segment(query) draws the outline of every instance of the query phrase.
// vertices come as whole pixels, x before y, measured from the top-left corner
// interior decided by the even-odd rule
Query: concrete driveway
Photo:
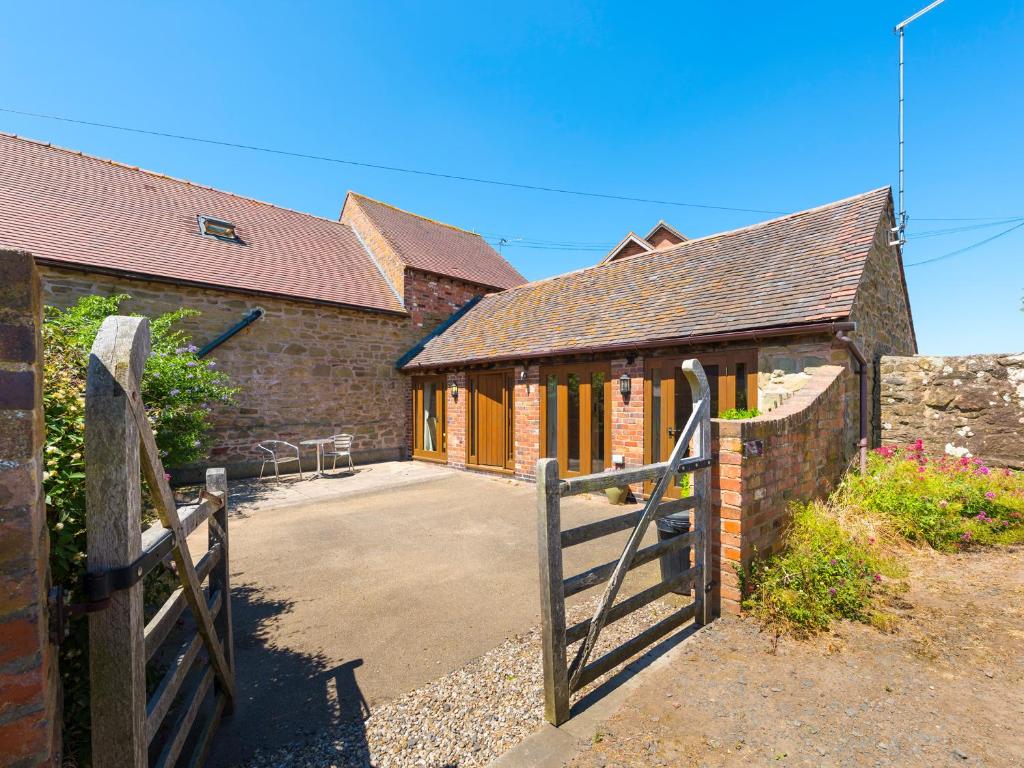
[[[237,713],[220,727],[210,766],[228,766],[251,755],[257,749],[275,748],[316,733],[338,719],[372,711],[374,706],[456,669],[512,636],[539,624],[535,496],[533,484],[408,462],[374,466],[346,481],[328,478],[296,487],[298,495],[275,489],[268,498],[248,497],[230,521],[232,588],[238,693]],[[566,575],[619,556],[625,533],[565,551]],[[621,512],[602,497],[576,498],[563,503],[563,526],[570,527]],[[336,482],[331,493],[313,488]]]

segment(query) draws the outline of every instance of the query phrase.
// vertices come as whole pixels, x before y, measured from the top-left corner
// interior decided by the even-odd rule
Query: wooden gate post
[[[223,648],[227,665],[233,676],[234,672],[234,662],[229,572],[228,495],[227,477],[225,468],[211,468],[206,471],[206,483],[207,491],[220,496],[224,502],[211,517],[208,526],[208,540],[210,549],[219,544],[221,548],[220,558],[217,564],[212,570],[209,577],[209,594],[219,591],[222,597],[221,608],[214,621],[214,626]],[[233,697],[227,696],[226,713],[231,714],[233,710]],[[218,692],[222,689],[220,682],[216,680],[215,685]]]
[[[139,384],[150,349],[149,327],[146,318],[109,317],[103,322],[90,354],[86,392],[84,446],[89,572],[128,566],[141,554],[141,511],[139,433],[131,401],[140,399]],[[92,765],[96,768],[145,768],[147,761],[145,661],[142,581],[111,594],[109,608],[89,614]]]
[[[694,515],[694,529],[697,535],[695,554],[694,604],[695,608],[694,623],[700,626],[706,625],[712,618],[709,603],[711,576],[710,537],[711,467],[702,467],[693,472],[693,494],[695,498]],[[702,408],[691,443],[691,456],[711,457],[710,408],[710,389],[704,370],[696,360],[690,359],[683,363],[683,372],[689,384],[695,410],[700,402]]]
[[[545,718],[556,726],[569,720],[569,687],[566,658],[566,624],[562,556],[560,509],[561,493],[557,458],[546,458],[537,462],[537,497],[540,594],[542,617],[542,647]]]

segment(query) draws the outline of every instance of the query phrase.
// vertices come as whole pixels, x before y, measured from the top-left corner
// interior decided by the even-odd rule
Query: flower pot
[[[624,503],[629,493],[629,486],[623,486],[621,487],[613,487],[604,489],[610,504],[617,505]]]

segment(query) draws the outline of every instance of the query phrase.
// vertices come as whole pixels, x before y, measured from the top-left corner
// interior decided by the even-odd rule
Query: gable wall
[[[354,196],[350,195],[346,198],[340,221],[351,227],[371,254],[401,299],[405,294],[405,264],[388,241],[371,221]]]
[[[871,427],[871,446],[880,444],[880,410],[876,406],[880,397],[880,360],[883,355],[914,355],[917,350],[910,309],[899,265],[899,253],[897,247],[887,245],[893,235],[889,230],[893,225],[891,204],[876,229],[873,246],[869,252],[850,318],[857,323],[857,331],[851,334],[869,363],[869,423]]]

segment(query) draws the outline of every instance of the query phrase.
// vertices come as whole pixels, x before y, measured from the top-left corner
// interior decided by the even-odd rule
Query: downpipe
[[[859,387],[859,433],[860,471],[862,475],[866,474],[868,439],[868,420],[867,403],[868,393],[867,362],[862,352],[854,341],[843,331],[838,331],[835,338],[847,347],[858,363]]]

